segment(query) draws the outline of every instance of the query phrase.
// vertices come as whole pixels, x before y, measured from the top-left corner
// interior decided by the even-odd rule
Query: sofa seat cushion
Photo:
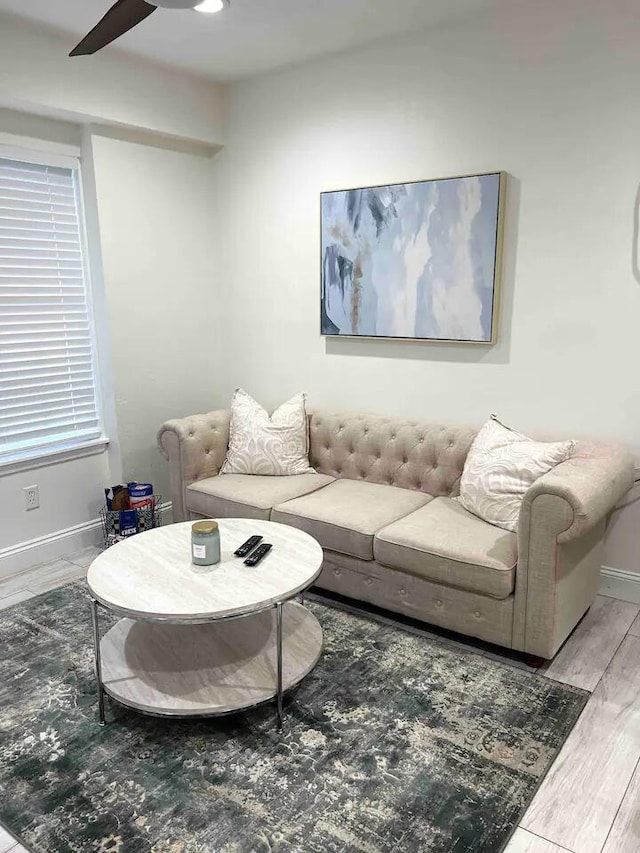
[[[380,530],[376,535],[374,543],[374,558],[381,564],[446,585],[503,599],[509,596],[514,590],[517,555],[517,535],[481,520],[467,511],[456,501],[440,496],[423,507]]]
[[[270,520],[292,525],[307,532],[315,538],[323,548],[368,560],[373,560],[373,537],[376,532],[394,521],[428,503],[433,498],[421,492],[385,485],[347,479],[340,479],[321,490],[275,506]]]
[[[210,517],[243,517],[270,520],[272,507],[283,502],[322,488],[335,481],[330,475],[311,473],[298,475],[270,476],[234,474],[225,474],[197,481],[186,488],[185,503],[187,511]]]

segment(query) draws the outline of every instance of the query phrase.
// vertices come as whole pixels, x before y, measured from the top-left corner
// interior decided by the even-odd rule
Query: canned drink
[[[155,500],[153,492],[153,488],[152,484],[136,483],[129,485],[129,503],[130,509],[148,509],[155,507]]]

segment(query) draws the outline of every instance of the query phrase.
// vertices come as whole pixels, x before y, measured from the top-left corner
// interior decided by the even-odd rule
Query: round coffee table
[[[283,693],[298,684],[316,664],[322,651],[322,628],[313,614],[302,605],[302,594],[319,576],[323,557],[321,547],[309,534],[278,523],[246,519],[220,519],[221,563],[206,568],[191,564],[191,522],[179,523],[141,533],[106,550],[90,565],[87,580],[92,598],[95,662],[98,684],[100,725],[105,724],[104,695],[140,712],[162,716],[217,716],[239,711],[276,699],[279,727],[283,719]],[[273,545],[271,552],[253,569],[232,553],[254,533]],[[123,617],[100,639],[99,606]]]

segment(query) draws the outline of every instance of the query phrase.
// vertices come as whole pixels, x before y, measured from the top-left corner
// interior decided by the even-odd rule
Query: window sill
[[[11,474],[65,462],[80,458],[96,455],[104,452],[110,441],[105,437],[88,441],[82,444],[71,447],[65,447],[47,450],[31,456],[19,459],[0,461],[0,477]]]

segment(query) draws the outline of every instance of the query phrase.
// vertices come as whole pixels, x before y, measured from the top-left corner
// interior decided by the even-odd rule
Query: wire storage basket
[[[107,548],[129,536],[161,526],[161,513],[162,495],[154,495],[154,506],[137,508],[132,510],[110,510],[105,503],[100,512],[104,541],[104,547]]]

